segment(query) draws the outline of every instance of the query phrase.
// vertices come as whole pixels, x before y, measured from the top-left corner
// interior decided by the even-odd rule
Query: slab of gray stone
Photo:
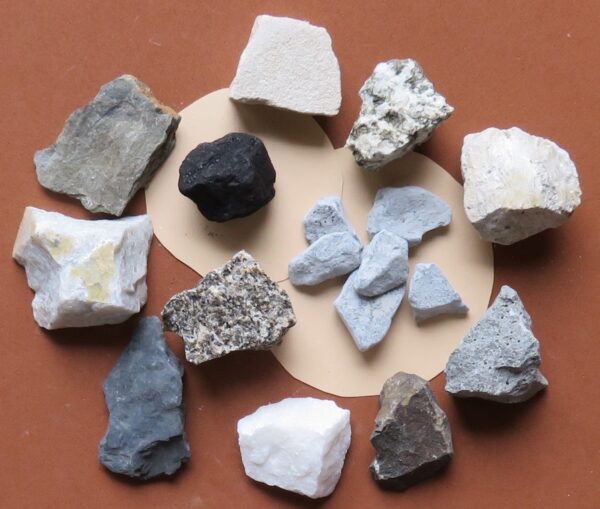
[[[439,315],[446,314],[467,314],[468,308],[463,302],[460,296],[455,290],[437,265],[432,263],[419,263],[415,267],[408,294],[408,299],[414,316],[417,322],[420,322]]]
[[[440,198],[429,191],[417,186],[406,186],[397,188],[391,187],[383,188],[378,191],[375,198],[373,207],[369,213],[367,231],[370,239],[378,232],[385,229],[405,239],[410,247],[417,245],[421,242],[424,234],[437,228],[446,226],[451,222],[452,212],[449,206]]]
[[[190,450],[184,429],[184,406],[182,396],[182,382],[183,370],[178,360],[167,346],[163,335],[161,323],[158,317],[148,317],[140,321],[131,341],[122,354],[103,385],[106,402],[110,414],[108,429],[99,446],[99,460],[107,468],[113,472],[142,480],[147,480],[163,475],[172,475],[190,458]]]
[[[446,391],[458,397],[475,397],[505,403],[518,403],[528,399],[547,386],[548,382],[538,369],[541,363],[538,341],[532,333],[532,321],[516,291],[508,286],[503,286],[497,298],[478,323],[469,331],[455,351],[451,354],[445,370],[446,374]]]
[[[305,235],[306,240],[311,244],[323,236],[331,233],[344,232],[350,233],[358,239],[356,232],[346,218],[340,197],[335,196],[328,196],[320,199],[309,211],[305,217],[303,222]]]
[[[408,243],[402,238],[386,230],[382,230],[374,236],[369,245],[364,249],[361,264],[355,279],[355,290],[364,297],[374,297],[385,293],[405,283],[408,277]]]
[[[165,329],[175,332],[184,339],[186,359],[191,363],[200,364],[206,361],[223,356],[235,351],[254,350],[267,350],[279,344],[287,330],[296,324],[296,319],[291,302],[286,292],[267,276],[254,259],[246,251],[240,251],[225,265],[208,273],[196,287],[177,294],[168,301],[163,309],[162,314]]]
[[[371,442],[376,451],[376,456],[370,467],[374,479],[384,487],[392,489],[403,490],[437,473],[450,462],[453,455],[453,447],[449,422],[445,413],[440,407],[427,381],[416,375],[400,372],[386,380],[380,395],[380,410],[376,417],[374,430],[371,436]]]
[[[288,264],[288,273],[290,282],[296,286],[305,285],[316,285],[326,280],[347,274],[353,271],[360,265],[362,246],[356,237],[348,232],[340,232],[325,235],[317,240]]]
[[[48,148],[36,152],[34,159],[38,179],[41,185],[52,191],[69,195],[80,200],[84,207],[93,212],[100,212],[120,216],[130,200],[138,190],[148,184],[152,176],[169,155],[175,144],[175,133],[180,120],[179,115],[169,107],[160,104],[146,85],[131,75],[124,75],[102,86],[98,94],[90,103],[71,114],[56,142]]]

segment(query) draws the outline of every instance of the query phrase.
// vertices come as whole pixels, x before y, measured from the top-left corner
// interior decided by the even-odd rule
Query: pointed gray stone
[[[311,244],[323,236],[327,234],[339,232],[347,232],[353,234],[358,240],[358,236],[355,231],[346,218],[340,197],[335,196],[328,196],[320,199],[308,212],[303,221],[306,240]]]

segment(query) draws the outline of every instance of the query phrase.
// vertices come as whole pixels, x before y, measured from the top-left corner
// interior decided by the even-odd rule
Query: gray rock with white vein
[[[346,218],[340,197],[334,196],[327,196],[318,200],[316,204],[312,207],[306,215],[303,222],[306,240],[311,244],[323,236],[327,234],[339,232],[349,232],[358,239],[358,236],[355,231]]]

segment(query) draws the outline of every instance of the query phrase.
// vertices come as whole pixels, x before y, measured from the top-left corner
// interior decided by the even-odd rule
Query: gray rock
[[[417,322],[423,321],[442,314],[467,314],[468,308],[443,274],[441,270],[436,264],[430,263],[420,263],[416,265],[414,274],[411,281],[408,295],[408,299],[415,318]]]
[[[358,293],[366,297],[374,297],[385,293],[405,283],[408,277],[408,244],[404,239],[386,230],[382,230],[374,236],[371,242],[363,251],[362,260],[355,279],[355,288]]]
[[[548,382],[538,369],[540,365],[539,343],[531,331],[531,319],[515,290],[503,285],[497,298],[478,323],[469,331],[455,351],[451,355],[445,369],[446,375],[446,391],[458,397],[475,397],[505,403],[518,403],[528,399],[547,386]]]
[[[427,382],[417,375],[400,372],[386,381],[380,395],[380,409],[375,421],[375,428],[371,436],[371,442],[376,451],[376,456],[370,467],[373,478],[386,488],[403,490],[435,474],[450,462],[453,454],[453,449],[450,426],[446,415],[439,405]]]
[[[113,472],[142,480],[146,480],[162,475],[172,475],[190,458],[190,450],[184,429],[184,407],[182,397],[182,380],[183,370],[179,362],[166,345],[159,317],[149,317],[140,321],[131,341],[122,354],[103,385],[105,397],[110,415],[108,429],[99,446],[99,460],[107,468]]]
[[[52,146],[36,152],[34,159],[38,179],[41,185],[55,192],[64,193],[80,200],[84,207],[93,212],[103,212],[120,216],[133,195],[142,187],[148,184],[154,172],[160,167],[175,146],[175,133],[181,118],[175,111],[159,103],[147,86],[131,75],[124,75],[104,85],[92,102],[71,114],[57,140]]]
[[[356,237],[346,231],[339,233],[332,233],[321,237],[288,264],[288,273],[290,282],[295,285],[316,285],[326,280],[350,273],[360,265],[362,246]]]
[[[370,239],[380,231],[385,229],[405,239],[410,247],[417,245],[421,242],[424,234],[439,227],[447,226],[451,222],[452,212],[450,208],[444,201],[434,194],[420,187],[415,186],[381,188],[376,195],[373,207],[369,214],[368,219],[367,231]]]
[[[183,338],[185,345],[185,353],[187,361],[197,364],[237,351],[250,350],[267,350],[279,344],[283,336],[296,322],[291,302],[286,292],[282,289],[264,273],[256,261],[246,251],[241,251],[222,267],[208,273],[196,287],[177,294],[167,302],[162,312],[162,316],[165,329],[175,332]]]
[[[336,196],[328,196],[320,199],[309,211],[304,219],[304,230],[306,239],[311,244],[321,237],[327,234],[339,232],[347,232],[353,234],[358,240],[358,236],[355,231],[346,218],[340,198]]]
[[[349,277],[335,302],[335,306],[342,320],[348,329],[360,351],[366,351],[381,341],[385,336],[390,328],[393,317],[398,309],[404,296],[405,289],[404,285],[377,297],[363,297],[355,291],[355,283],[357,272],[353,272]]]

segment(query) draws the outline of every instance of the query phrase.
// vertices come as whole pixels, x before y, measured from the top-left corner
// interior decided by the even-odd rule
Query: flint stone
[[[367,231],[370,239],[380,231],[385,229],[405,239],[410,247],[417,245],[421,242],[424,234],[439,227],[447,226],[451,222],[452,212],[450,208],[444,201],[434,194],[420,187],[414,186],[405,186],[397,188],[390,187],[381,189],[377,192],[373,207],[369,214],[368,219]]]
[[[375,421],[375,427],[371,437],[371,442],[376,451],[376,456],[370,467],[373,478],[386,488],[403,490],[435,474],[449,463],[453,455],[453,449],[450,426],[446,415],[439,405],[428,383],[417,375],[399,372],[385,382],[380,395],[380,409]]]
[[[178,184],[180,192],[194,202],[202,214],[210,221],[222,222],[237,218],[245,217],[257,211],[271,201],[275,194],[274,184],[276,179],[276,173],[264,144],[258,137],[244,133],[231,133],[210,143],[201,143],[187,155],[180,167]]]
[[[458,397],[475,397],[505,403],[518,403],[528,399],[547,386],[548,382],[538,369],[540,365],[539,343],[531,331],[532,321],[516,291],[508,286],[503,286],[497,298],[478,323],[469,331],[455,351],[451,354],[445,370],[446,374],[446,391]]]
[[[518,128],[504,129],[489,128],[479,133],[470,134],[465,137],[461,157],[461,165],[464,182],[464,206],[468,218],[483,239],[500,244],[509,245],[536,234],[548,228],[555,228],[564,223],[581,203],[581,192],[577,170],[568,153],[550,140],[531,135]]]
[[[332,233],[336,233],[347,232],[351,234],[358,240],[358,236],[354,229],[346,218],[340,198],[336,196],[328,196],[320,199],[308,212],[303,221],[305,237],[307,241],[311,244],[325,235]]]
[[[183,370],[179,362],[166,344],[159,317],[148,317],[140,321],[129,344],[123,352],[103,385],[106,402],[110,414],[108,428],[99,445],[99,460],[107,468],[113,472],[142,480],[175,473],[190,456],[190,450],[184,429],[184,408],[182,396],[182,382]]]
[[[196,288],[186,290],[173,296],[164,307],[162,314],[165,329],[174,332],[184,339],[186,359],[191,363],[199,364],[235,351],[252,350],[267,350],[279,344],[287,330],[295,325],[296,321],[291,302],[286,292],[282,289],[264,273],[256,261],[246,251],[240,251],[222,267],[208,273]]]
[[[258,103],[311,115],[337,115],[341,102],[341,84],[339,64],[333,51],[331,38],[325,29],[297,19],[261,15],[256,18],[248,43],[241,56],[235,77],[230,86],[230,98],[245,103]]]
[[[452,114],[453,109],[440,94],[436,93],[432,83],[427,79],[418,63],[411,59],[399,60],[395,59],[377,64],[374,71],[361,88],[359,94],[362,100],[362,108],[346,142],[346,147],[351,149],[358,165],[368,170],[376,170],[393,160],[401,157],[418,145],[428,140],[437,126]]]
[[[102,86],[97,96],[87,105],[71,114],[57,140],[52,146],[36,152],[34,159],[38,179],[41,185],[52,191],[66,194],[78,199],[87,210],[120,216],[128,203],[137,191],[149,183],[154,173],[168,157],[175,145],[175,133],[180,121],[179,115],[170,108],[158,102],[147,85],[130,75],[124,75]]]
[[[49,329],[72,327],[82,327],[120,323],[139,311],[147,299],[146,273],[148,255],[153,233],[152,225],[149,216],[145,215],[112,220],[79,220],[54,212],[49,212],[32,207],[26,207],[13,249],[13,258],[25,268],[28,284],[35,294],[32,304],[34,320],[42,327]]]

